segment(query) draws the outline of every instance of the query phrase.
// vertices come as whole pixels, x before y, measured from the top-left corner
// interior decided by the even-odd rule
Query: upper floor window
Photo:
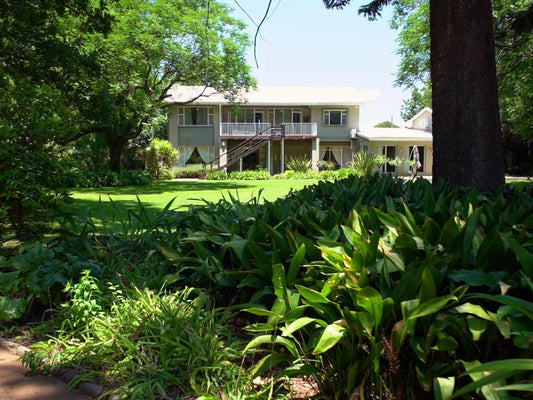
[[[323,125],[329,125],[346,126],[347,124],[347,110],[324,110],[323,113]]]
[[[181,126],[210,126],[214,125],[213,118],[213,107],[180,107],[178,114],[178,124]]]

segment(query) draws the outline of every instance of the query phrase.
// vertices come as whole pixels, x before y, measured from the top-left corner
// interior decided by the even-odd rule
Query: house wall
[[[333,105],[331,106],[315,106],[311,107],[311,122],[317,122],[318,136],[321,140],[350,140],[350,131],[353,129],[359,129],[359,106],[343,106]],[[347,116],[347,125],[343,126],[333,126],[323,125],[323,110],[332,109],[336,110],[345,109],[348,111]]]
[[[381,155],[382,146],[396,146],[397,150],[397,156],[404,160],[409,159],[409,147],[415,145],[419,147],[424,147],[424,158],[423,172],[418,173],[424,175],[432,175],[433,155],[433,145],[431,141],[420,142],[412,143],[414,142],[396,141],[376,141],[371,143],[370,147],[370,151],[372,154]],[[409,175],[409,167],[406,162],[402,162],[402,164],[398,167],[397,171],[399,175]],[[361,142],[361,144],[369,144]]]

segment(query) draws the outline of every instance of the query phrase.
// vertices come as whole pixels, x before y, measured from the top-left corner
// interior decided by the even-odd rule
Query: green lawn
[[[73,204],[66,206],[65,210],[71,213],[84,215],[88,209],[93,216],[97,216],[101,200],[106,211],[111,211],[111,205],[110,198],[121,210],[137,206],[137,196],[147,209],[159,210],[165,207],[174,198],[172,207],[181,210],[192,204],[204,204],[203,200],[215,202],[222,198],[228,199],[232,196],[244,202],[256,197],[261,190],[260,203],[266,200],[272,201],[287,194],[291,189],[299,190],[308,185],[314,184],[318,180],[267,180],[245,181],[213,181],[179,180],[175,181],[158,181],[145,186],[117,187],[71,189],[70,191],[74,200]]]

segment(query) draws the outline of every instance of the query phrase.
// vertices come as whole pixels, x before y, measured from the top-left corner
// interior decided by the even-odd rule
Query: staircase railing
[[[233,164],[262,147],[267,143],[271,135],[271,127],[269,126],[259,132],[255,135],[243,141],[233,148],[220,155],[208,163],[204,163],[204,171],[205,173],[208,165],[210,165],[210,170],[213,171],[214,165],[218,165],[215,170],[219,171]],[[225,157],[227,160],[220,166],[220,161]]]

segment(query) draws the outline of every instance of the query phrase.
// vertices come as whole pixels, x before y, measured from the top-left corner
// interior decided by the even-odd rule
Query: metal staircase
[[[213,171],[214,169],[218,171],[222,170],[227,167],[234,164],[239,161],[239,160],[256,151],[267,144],[271,137],[271,127],[268,127],[240,143],[235,147],[219,156],[208,163],[204,164],[204,172],[209,164],[210,166],[210,170]],[[224,164],[220,165],[220,160],[224,158],[226,156],[226,160]]]

